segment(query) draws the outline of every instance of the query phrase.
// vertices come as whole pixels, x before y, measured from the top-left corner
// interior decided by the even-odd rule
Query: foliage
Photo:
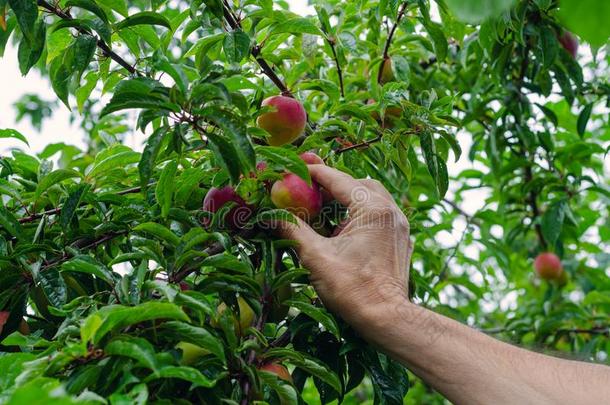
[[[246,1],[235,4],[219,0],[172,1],[158,0],[0,0],[0,54],[11,36],[19,50],[17,62],[25,75],[34,67],[47,75],[59,100],[81,117],[90,139],[88,151],[52,142],[36,157],[17,150],[0,160],[0,310],[10,315],[1,331],[0,394],[1,402],[53,401],[57,403],[244,403],[256,399],[286,404],[316,397],[322,404],[337,399],[356,404],[363,392],[378,403],[441,403],[442,399],[390,359],[363,343],[351,329],[321,305],[288,241],[276,239],[260,222],[288,215],[271,204],[265,184],[286,169],[308,178],[297,153],[314,149],[333,166],[357,176],[381,180],[408,214],[416,244],[411,281],[414,301],[520,344],[606,361],[608,349],[610,191],[604,165],[610,142],[606,103],[610,103],[606,48],[596,49],[596,60],[574,60],[558,41],[565,24],[599,48],[608,39],[583,21],[609,21],[608,7],[596,1],[586,9],[576,7],[577,0],[555,0],[515,1],[316,1],[313,18],[292,14],[286,1]],[[302,101],[310,117],[305,137],[292,146],[265,147],[265,132],[254,126],[263,98],[280,92]],[[208,189],[231,183],[256,212],[245,230],[223,230],[221,218],[229,208],[218,211],[206,229],[200,205]],[[533,277],[532,258],[545,249],[558,252],[570,277],[566,286],[543,283]],[[294,385],[256,369],[258,364],[272,359],[284,362],[293,373]],[[120,144],[125,132],[138,129],[148,134],[143,152]],[[198,345],[208,353],[186,366],[179,341]],[[238,297],[253,309],[256,321],[245,330],[232,318],[245,308]],[[380,85],[379,66],[390,57],[395,81]],[[475,215],[466,214],[459,205],[473,198],[482,199]],[[452,159],[471,162],[449,179],[447,166]],[[340,210],[326,216],[324,226],[333,227],[341,218]],[[28,140],[14,130],[2,129],[0,136]],[[458,235],[455,247],[442,242],[450,232]],[[278,300],[291,309],[277,317]],[[259,160],[268,162],[268,170],[254,171]],[[127,110],[139,110],[135,128]],[[429,9],[434,4],[439,9],[440,23]],[[279,297],[289,287],[289,297]]]

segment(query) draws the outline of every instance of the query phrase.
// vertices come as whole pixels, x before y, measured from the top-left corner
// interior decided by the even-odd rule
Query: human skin
[[[304,265],[311,273],[311,282],[325,305],[348,322],[369,342],[400,362],[455,404],[607,404],[610,397],[610,367],[556,358],[533,352],[499,341],[453,320],[411,303],[408,298],[408,270],[412,251],[408,221],[381,183],[371,179],[357,180],[346,174],[324,165],[311,165],[311,177],[331,193],[339,202],[348,207],[350,220],[337,236],[328,238],[319,235],[301,220],[298,224],[282,223],[276,224],[283,237],[296,240],[298,253]]]

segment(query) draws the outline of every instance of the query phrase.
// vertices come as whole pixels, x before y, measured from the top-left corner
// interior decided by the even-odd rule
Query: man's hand
[[[409,223],[388,192],[378,181],[369,179],[357,180],[347,174],[323,165],[309,165],[312,178],[328,191],[334,198],[348,208],[348,218],[337,236],[327,238],[318,234],[304,222],[299,220],[298,225],[283,223],[281,229],[283,237],[297,241],[299,255],[305,267],[311,271],[311,282],[326,306],[343,317],[355,327],[361,329],[380,307],[407,299],[408,269],[412,249],[409,239]]]
[[[443,316],[409,302],[407,295],[408,266],[411,254],[408,222],[381,184],[373,180],[356,180],[348,175],[323,165],[313,165],[308,167],[313,178],[332,194],[334,198],[348,208],[349,220],[337,236],[330,238],[320,236],[301,220],[298,225],[283,223],[281,229],[284,237],[295,240],[299,243],[298,252],[303,263],[311,272],[311,281],[326,306],[340,315],[369,341],[400,362],[455,404],[549,404],[610,404],[610,367],[559,359],[521,349],[501,342]]]

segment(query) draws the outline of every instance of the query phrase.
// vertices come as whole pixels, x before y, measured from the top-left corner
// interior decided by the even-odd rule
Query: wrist
[[[416,305],[409,301],[406,291],[395,289],[384,289],[383,293],[377,296],[375,300],[362,300],[355,308],[353,312],[355,321],[350,323],[364,335],[368,332],[372,333],[376,333],[381,330],[391,330],[396,327],[398,322],[402,322],[411,317],[407,314],[414,312]]]

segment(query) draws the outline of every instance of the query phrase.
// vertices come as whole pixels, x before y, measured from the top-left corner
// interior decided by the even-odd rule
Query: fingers
[[[312,178],[324,188],[331,193],[335,199],[345,206],[349,207],[353,202],[353,197],[352,195],[355,189],[362,186],[358,181],[351,176],[336,169],[323,165],[309,165],[308,167]]]
[[[390,202],[394,203],[394,199],[387,189],[378,180],[372,179],[363,179],[358,181],[364,185],[368,188],[378,193],[382,197]]]
[[[285,221],[279,221],[274,224],[274,228],[278,231],[282,238],[286,239],[295,240],[298,244],[298,250],[301,251],[304,249],[313,248],[323,237],[315,232],[309,225],[298,217],[294,217],[297,222],[296,224]]]

